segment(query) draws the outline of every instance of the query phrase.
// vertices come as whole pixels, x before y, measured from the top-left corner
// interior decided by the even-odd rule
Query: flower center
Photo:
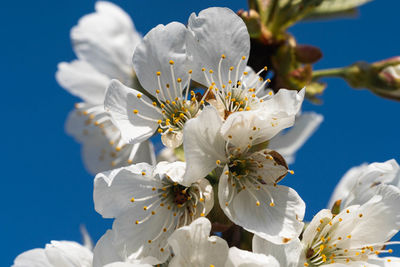
[[[156,92],[154,101],[151,103],[143,99],[142,94],[137,94],[137,97],[147,106],[155,110],[160,114],[160,118],[158,119],[148,117],[136,109],[132,112],[143,119],[155,122],[159,124],[158,132],[160,133],[177,132],[182,130],[186,121],[196,116],[202,105],[204,105],[204,99],[200,100],[196,99],[194,91],[190,91],[190,100],[188,94],[189,92],[192,70],[188,71],[189,76],[186,86],[182,86],[182,78],[175,78],[174,69],[174,61],[170,60],[170,70],[172,85],[168,83],[166,84],[162,84],[161,77],[161,72],[157,70],[156,74],[158,85]]]
[[[235,68],[232,66],[227,70],[228,74],[228,80],[227,85],[223,83],[221,74],[223,70],[221,69],[222,63],[226,56],[222,54],[218,67],[218,71],[216,79],[214,79],[214,71],[210,69],[207,75],[206,69],[202,67],[202,70],[209,86],[205,94],[206,95],[210,92],[212,92],[216,100],[224,106],[225,112],[225,118],[227,118],[231,113],[241,111],[247,111],[252,109],[265,100],[264,99],[272,94],[272,92],[261,97],[257,96],[269,81],[271,80],[267,79],[264,81],[259,75],[264,71],[268,71],[266,66],[251,78],[248,78],[249,73],[245,71],[239,75],[240,64],[247,58],[243,56],[239,61],[237,65],[235,75],[234,72]]]

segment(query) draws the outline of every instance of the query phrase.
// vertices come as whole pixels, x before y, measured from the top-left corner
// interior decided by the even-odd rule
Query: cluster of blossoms
[[[68,117],[66,131],[82,143],[83,159],[89,171],[97,174],[94,180],[94,201],[96,211],[106,218],[114,218],[112,229],[108,230],[94,247],[66,241],[54,241],[43,249],[36,249],[23,253],[16,258],[14,266],[117,266],[124,267],[161,265],[170,266],[317,266],[327,264],[334,266],[400,266],[400,259],[378,257],[379,254],[393,251],[385,247],[397,242],[389,240],[400,230],[400,210],[399,167],[394,160],[352,169],[344,178],[333,195],[330,205],[335,209],[320,211],[308,225],[302,222],[306,205],[294,189],[278,184],[288,173],[293,174],[287,164],[293,162],[295,153],[322,121],[322,116],[314,113],[300,113],[305,91],[281,89],[275,93],[267,88],[269,80],[265,78],[266,67],[257,72],[247,65],[250,49],[250,38],[244,21],[228,8],[210,8],[190,16],[187,26],[176,22],[155,27],[142,39],[127,14],[111,3],[97,2],[95,13],[83,17],[70,33],[78,60],[58,65],[57,79],[64,88],[83,100]],[[227,225],[237,225],[253,234],[252,252],[231,246],[211,227],[225,220]],[[149,138],[159,134],[165,147],[157,161]]]

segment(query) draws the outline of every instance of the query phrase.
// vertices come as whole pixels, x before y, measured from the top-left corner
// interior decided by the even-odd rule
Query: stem
[[[315,81],[322,78],[329,77],[336,77],[345,78],[346,74],[348,71],[348,67],[345,67],[341,68],[334,68],[321,70],[313,71],[312,76],[312,80]]]

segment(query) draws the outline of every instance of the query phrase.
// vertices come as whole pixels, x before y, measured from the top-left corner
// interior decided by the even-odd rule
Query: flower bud
[[[358,62],[347,68],[344,76],[350,85],[355,88],[366,88],[370,90],[374,93],[383,97],[396,100],[400,100],[400,57],[395,57],[370,64],[363,62]]]

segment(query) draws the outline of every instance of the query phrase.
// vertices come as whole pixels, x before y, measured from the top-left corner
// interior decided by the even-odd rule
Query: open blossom
[[[186,53],[186,46],[185,41],[186,29],[182,24],[173,22],[165,26],[159,25],[150,31],[136,49],[133,58],[133,64],[139,80],[148,94],[146,95],[123,85],[117,81],[113,81],[108,89],[105,104],[106,109],[110,110],[115,120],[122,130],[122,136],[128,143],[135,143],[143,141],[153,135],[156,130],[161,133],[164,145],[174,148],[182,144],[183,136],[182,130],[186,121],[197,115],[201,106],[205,102],[196,98],[193,92],[189,95],[189,86],[192,73],[188,66],[189,59]]]
[[[225,138],[223,134],[226,127],[214,107],[206,107],[198,117],[188,122],[185,128],[184,150],[187,163],[187,170],[185,176],[185,182],[189,183],[194,180],[197,175],[204,176],[217,167],[223,168],[223,172],[219,180],[218,197],[220,205],[225,214],[235,223],[256,234],[276,243],[286,243],[299,235],[303,228],[302,220],[304,215],[305,205],[294,189],[276,184],[287,174],[288,170],[285,160],[277,152],[267,149],[259,151],[252,149],[258,139],[257,134],[261,130],[249,122],[236,130],[228,130],[232,134]],[[244,141],[234,138],[238,134]],[[238,140],[237,144],[231,140]]]
[[[399,243],[388,241],[400,230],[400,206],[398,205],[400,198],[400,189],[390,185],[380,185],[375,195],[367,202],[361,205],[353,205],[346,208],[335,216],[328,210],[323,210],[318,213],[307,227],[302,235],[302,241],[297,240],[287,245],[278,246],[256,236],[253,238],[253,251],[257,253],[263,253],[267,255],[275,255],[278,261],[285,266],[318,266],[328,264],[335,267],[342,266],[398,266],[400,260],[396,258],[380,258],[376,256],[385,253],[391,253],[392,249],[387,249],[387,245]]]
[[[400,167],[394,158],[382,163],[363,164],[359,166],[351,168],[342,178],[337,185],[330,199],[328,206],[330,208],[334,205],[336,201],[341,201],[341,207],[344,208],[348,206],[357,204],[360,205],[366,202],[375,195],[379,184],[390,184],[399,187],[400,183]]]
[[[130,62],[134,49],[141,39],[128,15],[121,9],[112,3],[99,1],[95,6],[96,12],[85,16],[80,19],[78,25],[72,28],[71,35],[74,50],[78,59],[69,63],[63,62],[59,64],[56,76],[58,83],[72,94],[82,99],[82,103],[76,104],[76,109],[69,114],[66,125],[66,132],[77,139],[82,145],[82,154],[85,165],[90,172],[95,173],[113,168],[127,165],[136,162],[153,162],[152,144],[147,143],[135,145],[130,145],[123,141],[119,130],[111,120],[110,115],[105,111],[103,106],[106,89],[111,79],[115,78],[130,86],[136,86],[138,83]]]
[[[46,245],[44,249],[33,249],[25,252],[21,254],[16,258],[12,267],[61,267],[59,266],[68,267],[91,267],[93,255],[90,249],[75,242],[67,241],[51,241],[51,243]]]
[[[193,182],[186,185],[183,181],[183,175],[185,171],[185,163],[181,162],[169,163],[161,162],[155,167],[142,163],[99,174],[95,177],[94,194],[95,209],[106,218],[116,218],[113,225],[112,236],[112,245],[119,256],[124,261],[128,259],[144,259],[147,263],[156,264],[164,262],[170,256],[170,250],[166,240],[177,228],[188,224],[196,218],[207,215],[213,205],[213,199],[212,188],[206,179],[199,177]],[[97,254],[95,249],[95,258],[101,257],[102,253]]]

